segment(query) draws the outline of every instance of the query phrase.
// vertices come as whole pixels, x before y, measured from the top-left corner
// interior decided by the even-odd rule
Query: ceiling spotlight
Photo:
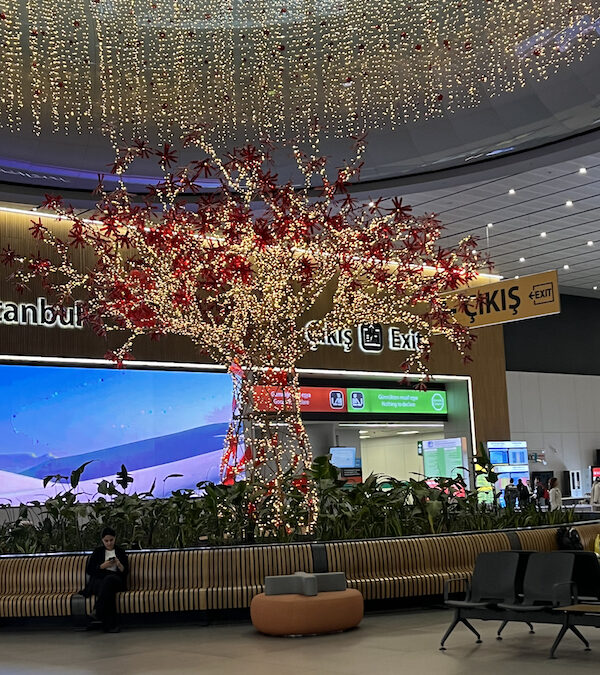
[[[565,206],[568,207],[572,207],[573,205],[573,204],[572,200],[568,200],[565,202]]]
[[[519,262],[523,263],[524,261],[525,263],[525,259],[524,257],[520,257],[519,260]]]
[[[593,290],[597,290],[598,288],[598,286],[593,286]]]
[[[541,238],[545,238],[547,237],[547,233],[544,231],[545,232],[541,232],[540,235]]]
[[[493,223],[488,223],[487,226],[487,228],[493,228]]]
[[[520,278],[519,275],[517,275],[513,278],[516,280],[518,280]]]
[[[587,173],[587,169],[584,167],[580,167],[579,170],[579,174],[583,174],[582,175]]]
[[[595,243],[591,240],[588,240],[587,242],[587,246],[593,246],[594,244]]]
[[[372,207],[370,208],[374,207],[375,203],[374,201],[370,201],[368,205],[370,206],[368,207]]]
[[[569,266],[570,265],[566,264],[564,266],[563,264],[563,269],[565,270],[569,270]]]
[[[508,194],[510,195],[514,195],[515,193],[515,189],[511,188],[510,190],[509,188]]]

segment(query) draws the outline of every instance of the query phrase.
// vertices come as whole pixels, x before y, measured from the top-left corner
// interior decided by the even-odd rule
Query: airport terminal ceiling
[[[49,184],[66,190],[89,187],[114,159],[110,140],[143,136],[166,140],[195,125],[206,124],[221,148],[267,135],[276,139],[303,138],[319,126],[322,152],[340,159],[350,152],[349,136],[368,131],[369,144],[362,181],[399,178],[467,165],[543,146],[595,129],[600,120],[597,74],[600,63],[600,2],[565,3],[555,0],[442,2],[431,0],[373,2],[369,0],[283,0],[279,3],[208,0],[142,2],[138,0],[7,0],[2,6],[0,33],[3,60],[0,147],[0,179],[8,183]],[[141,177],[153,172],[140,167]]]

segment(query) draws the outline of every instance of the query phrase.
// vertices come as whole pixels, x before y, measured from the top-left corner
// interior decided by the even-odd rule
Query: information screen
[[[356,465],[356,447],[330,447],[331,463],[338,468],[354,468]]]
[[[50,475],[70,476],[71,471],[91,460],[83,474],[80,489],[87,493],[80,498],[94,499],[97,483],[102,479],[113,480],[123,463],[134,479],[131,489],[137,492],[147,491],[156,480],[155,497],[175,489],[194,488],[201,479],[219,482],[219,464],[232,409],[232,384],[229,375],[222,373],[178,371],[19,365],[0,365],[0,498],[15,503],[36,499],[41,500],[57,491],[51,486],[43,488],[43,477]],[[166,478],[172,474],[183,474],[179,477]]]
[[[423,450],[424,472],[427,477],[435,478],[438,477],[449,477],[453,478],[463,471],[460,467],[464,466],[463,453],[463,449],[466,448],[466,439],[462,438],[453,438],[451,439],[445,439],[429,440],[423,441]]]

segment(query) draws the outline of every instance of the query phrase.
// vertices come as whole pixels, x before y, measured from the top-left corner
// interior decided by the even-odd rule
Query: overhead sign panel
[[[466,306],[456,307],[456,316],[458,321],[465,326],[474,328],[483,326],[509,322],[541,316],[555,314],[560,312],[560,301],[558,287],[558,276],[556,271],[541,273],[503,281],[473,289],[479,296],[479,300],[475,299]]]
[[[446,392],[433,390],[423,391],[408,389],[385,389],[347,388],[348,412],[363,413],[380,413],[441,414],[447,414],[447,405]]]
[[[340,387],[319,387],[301,386],[300,391],[300,404],[301,412],[356,413],[413,414],[444,415],[448,413],[446,392],[435,390],[422,391],[411,389],[348,388]],[[259,411],[274,412],[284,409],[284,406],[291,409],[294,404],[291,391],[273,386],[254,386],[254,404]]]

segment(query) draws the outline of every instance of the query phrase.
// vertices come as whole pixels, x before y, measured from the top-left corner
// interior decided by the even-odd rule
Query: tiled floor
[[[0,629],[0,674],[21,675],[39,673],[52,675],[117,674],[195,673],[225,675],[231,674],[252,675],[376,674],[422,672],[446,675],[481,672],[491,675],[505,675],[511,671],[533,675],[593,673],[597,671],[600,651],[600,630],[592,628],[582,629],[595,651],[586,652],[576,638],[566,635],[557,654],[559,658],[554,661],[548,660],[548,652],[558,628],[553,626],[536,625],[536,635],[529,635],[525,625],[509,624],[502,642],[495,640],[496,623],[476,622],[484,642],[478,645],[464,628],[458,627],[448,641],[446,653],[438,650],[439,640],[451,617],[451,612],[429,609],[367,615],[358,629],[342,634],[304,638],[271,638],[257,634],[249,623],[241,623],[203,627],[187,624],[129,628],[116,635],[53,628],[49,629],[25,630],[5,626]]]

